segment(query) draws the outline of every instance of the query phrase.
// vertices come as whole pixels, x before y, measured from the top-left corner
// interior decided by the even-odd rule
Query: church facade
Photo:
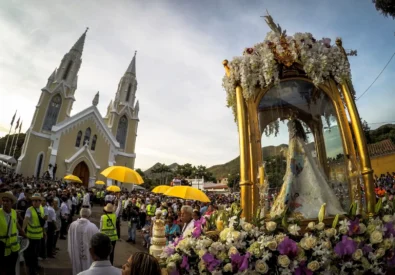
[[[69,52],[65,54],[58,69],[54,70],[42,91],[30,126],[27,132],[21,155],[18,161],[16,172],[25,176],[42,177],[45,172],[53,173],[53,168],[56,164],[56,172],[55,177],[59,179],[69,174],[75,175],[81,178],[85,186],[93,186],[96,180],[107,180],[99,173],[109,166],[118,165],[133,168],[136,156],[135,149],[139,116],[139,103],[136,99],[137,82],[136,75],[136,53],[128,68],[120,80],[115,97],[108,105],[106,116],[102,117],[97,107],[99,100],[99,92],[94,97],[91,106],[72,116],[70,115],[75,98],[78,81],[78,74],[82,60],[82,54],[86,36],[86,31],[74,45]]]

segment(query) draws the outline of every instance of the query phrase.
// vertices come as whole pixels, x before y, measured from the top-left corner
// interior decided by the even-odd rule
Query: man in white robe
[[[97,226],[88,220],[91,214],[91,210],[88,208],[82,208],[80,212],[80,216],[81,218],[75,221],[70,225],[68,233],[68,253],[71,260],[72,265],[73,275],[75,275],[85,270],[89,269],[93,261],[89,252],[89,244],[91,239],[94,234],[99,233],[99,230]]]

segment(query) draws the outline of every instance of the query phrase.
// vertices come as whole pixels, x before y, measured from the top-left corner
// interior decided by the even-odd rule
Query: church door
[[[73,172],[73,175],[78,176],[81,180],[83,182],[82,184],[86,187],[88,187],[89,181],[89,170],[87,164],[83,161],[81,161],[75,168]]]

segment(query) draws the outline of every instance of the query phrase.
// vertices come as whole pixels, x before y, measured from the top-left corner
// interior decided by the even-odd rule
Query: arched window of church
[[[91,149],[93,152],[95,150],[97,139],[97,135],[94,135],[92,140]]]
[[[87,144],[89,144],[91,133],[91,129],[88,127],[85,132],[84,141],[84,145]]]
[[[43,126],[43,130],[47,130],[50,131],[53,125],[55,125],[57,121],[58,116],[62,102],[62,98],[61,98],[60,94],[56,94],[58,95],[53,96],[49,104]]]
[[[126,102],[129,102],[131,90],[131,84],[128,85],[128,86],[126,98]]]
[[[71,69],[72,65],[73,64],[71,60],[70,60],[63,75],[62,79],[65,80],[66,80]]]
[[[79,131],[77,135],[75,146],[76,147],[80,147],[82,136],[82,131]]]
[[[40,154],[38,157],[36,166],[36,170],[35,177],[38,178],[40,177],[41,170],[43,162],[43,157],[44,155],[45,154],[41,153]]]
[[[126,139],[128,127],[128,120],[126,116],[125,115],[121,117],[118,124],[117,135],[116,134],[116,139],[120,144],[120,146],[123,150],[125,147]]]

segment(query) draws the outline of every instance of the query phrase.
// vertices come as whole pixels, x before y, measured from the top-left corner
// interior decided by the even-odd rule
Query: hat
[[[109,203],[103,208],[104,210],[105,211],[111,213],[115,211],[115,206],[113,204]]]
[[[157,209],[155,213],[155,215],[162,215],[162,211],[159,209]]]
[[[4,199],[2,198],[7,198],[11,200],[13,205],[14,204],[15,204],[17,200],[16,198],[11,191],[7,191],[3,193],[0,193],[0,200]]]
[[[43,199],[39,193],[35,193],[31,196],[31,200],[41,200],[42,202]]]

